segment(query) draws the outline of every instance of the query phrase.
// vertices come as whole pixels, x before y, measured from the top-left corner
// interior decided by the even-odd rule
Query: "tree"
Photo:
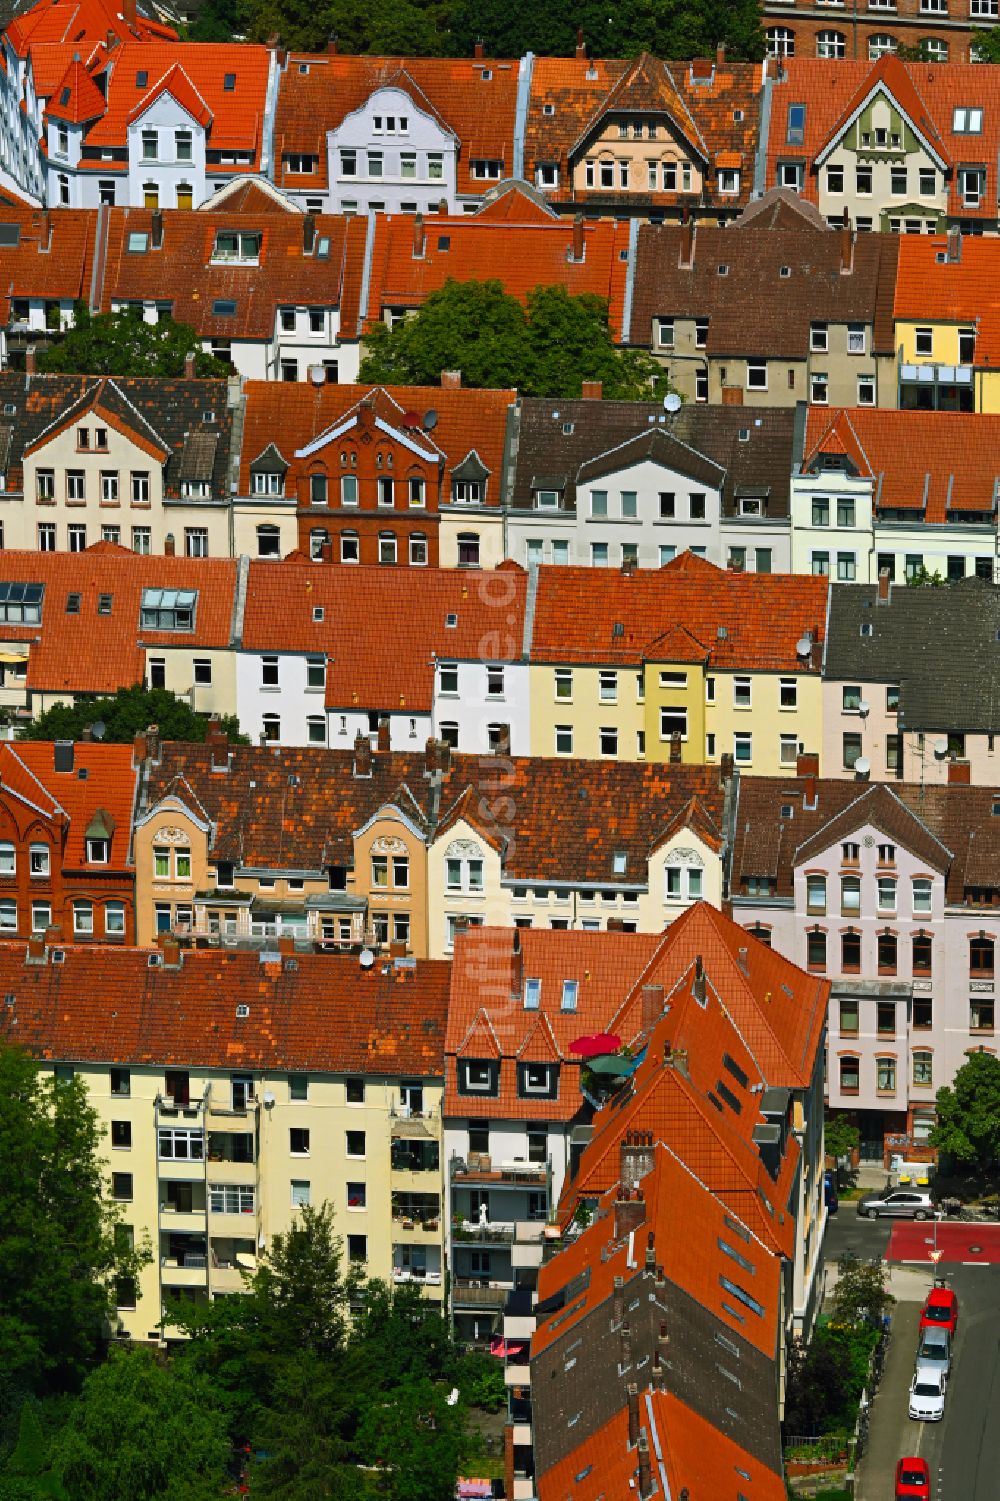
[[[885,1287],[881,1266],[861,1262],[852,1254],[843,1258],[832,1300],[832,1322],[847,1325],[866,1325],[873,1328],[881,1328],[884,1314],[888,1312],[895,1300]]]
[[[860,1132],[858,1127],[851,1124],[846,1115],[838,1114],[826,1120],[824,1129],[826,1154],[838,1160],[848,1156],[859,1146]]]
[[[450,18],[451,46],[457,55],[468,55],[476,38],[483,38],[488,56],[517,57],[530,50],[540,55],[572,55],[580,27],[591,55],[599,57],[630,57],[646,50],[661,58],[679,59],[713,55],[717,45],[725,42],[731,56],[759,60],[764,54],[764,41],[758,8],[752,0],[637,0],[632,6],[611,8],[589,0],[569,6],[562,0],[540,0],[532,6],[513,7],[500,0],[458,0]]]
[[[157,724],[162,740],[204,743],[208,727],[208,719],[192,711],[185,701],[165,689],[146,689],[139,685],[121,689],[112,697],[79,701],[73,704],[56,705],[35,719],[19,727],[19,737],[28,740],[77,740],[88,727],[100,721],[105,725],[104,741],[123,745],[130,742],[150,725]],[[219,723],[233,743],[249,743],[241,734],[236,716],[223,716]]]
[[[335,9],[332,0],[323,0],[318,4],[305,0],[239,0],[239,13],[243,31],[249,41],[265,42],[273,35],[279,35],[284,47],[292,51],[318,52],[324,50],[328,39],[335,31]]]
[[[361,366],[360,380],[375,383],[438,384],[442,370],[458,367],[467,386],[491,388],[516,387],[522,394],[565,398],[580,397],[583,380],[601,380],[606,396],[633,400],[651,396],[663,384],[661,368],[643,351],[617,351],[610,336],[607,301],[592,294],[573,296],[562,286],[536,287],[528,296],[526,309],[496,281],[450,281],[428,296],[421,310],[392,329],[380,324],[367,338],[368,353]]]
[[[943,587],[946,581],[938,569],[930,573],[922,563],[908,576],[906,582],[908,587]]]
[[[446,7],[440,4],[428,5],[408,0],[354,0],[331,0],[331,31],[337,36],[339,47],[344,53],[412,56],[437,56],[448,49],[441,30],[446,23]]]
[[[73,1501],[215,1501],[221,1495],[230,1448],[225,1421],[209,1384],[177,1364],[162,1364],[150,1351],[140,1349],[114,1351],[109,1361],[90,1375],[57,1446],[57,1465]]]
[[[992,1053],[977,1051],[970,1054],[956,1074],[952,1085],[939,1088],[936,1097],[937,1122],[930,1134],[930,1143],[964,1165],[973,1167],[984,1173],[991,1169],[1000,1155],[1000,1060]]]
[[[130,1251],[116,1240],[117,1211],[103,1199],[99,1122],[80,1079],[58,1081],[17,1048],[0,1043],[0,1315],[0,1368],[27,1390],[38,1392],[76,1387],[101,1350],[113,1304],[108,1292],[116,1277],[135,1276],[144,1258],[143,1250]]]
[[[464,1413],[457,1405],[449,1406],[445,1389],[426,1378],[411,1377],[405,1382],[384,1392],[363,1414],[358,1433],[358,1449],[363,1463],[377,1467],[380,1473],[379,1494],[395,1501],[445,1501],[454,1495],[459,1462],[463,1449]]]
[[[231,43],[240,29],[239,9],[237,0],[206,0],[199,8],[195,19],[183,33],[185,40],[203,42],[222,42]]]
[[[93,315],[82,301],[76,305],[74,326],[58,341],[39,355],[39,369],[49,373],[89,374],[118,376],[179,377],[184,375],[186,354],[195,352],[195,374],[199,377],[226,377],[230,372],[227,364],[200,350],[195,329],[167,318],[155,324],[148,323],[131,311]]]

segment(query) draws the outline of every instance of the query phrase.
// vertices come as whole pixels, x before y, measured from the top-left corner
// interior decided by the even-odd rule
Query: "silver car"
[[[873,1220],[884,1216],[922,1220],[933,1218],[935,1209],[929,1192],[910,1189],[899,1189],[864,1195],[857,1203],[857,1213]]]
[[[950,1373],[952,1348],[950,1335],[947,1329],[925,1327],[920,1333],[916,1359],[918,1373],[923,1368],[935,1369],[946,1374]]]

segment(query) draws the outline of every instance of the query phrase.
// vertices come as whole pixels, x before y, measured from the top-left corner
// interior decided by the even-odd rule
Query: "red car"
[[[957,1328],[958,1316],[958,1300],[954,1292],[942,1284],[934,1284],[921,1313],[920,1329],[930,1327],[947,1329],[953,1338]]]
[[[895,1485],[895,1501],[930,1501],[930,1474],[927,1462],[919,1457],[900,1458],[896,1468]]]

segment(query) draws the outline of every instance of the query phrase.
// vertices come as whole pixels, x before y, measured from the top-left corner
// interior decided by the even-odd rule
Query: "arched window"
[[[408,492],[408,503],[411,508],[424,508],[426,504],[426,490],[425,479],[422,474],[415,472],[408,476],[407,486]]]
[[[769,55],[776,57],[790,57],[795,55],[795,38],[794,33],[789,27],[779,26],[766,29],[766,49]]]
[[[879,974],[895,974],[897,967],[897,934],[888,931],[877,935],[877,966]]]
[[[397,560],[397,540],[394,533],[382,530],[379,534],[378,543],[378,553],[379,563],[385,565],[395,564]]]
[[[428,561],[428,549],[426,535],[419,533],[413,533],[409,540],[409,559],[411,566],[426,566]]]
[[[263,524],[256,527],[258,557],[263,558],[272,557],[277,559],[281,555],[280,532],[279,526]]]
[[[843,59],[846,54],[846,38],[843,32],[832,30],[822,30],[817,34],[816,45],[817,57],[828,59]]]
[[[176,208],[190,211],[193,207],[193,192],[191,184],[184,182],[179,182],[176,187]]]
[[[860,1090],[860,1065],[858,1056],[846,1055],[839,1058],[839,1071],[840,1093],[846,1095],[858,1094]]]
[[[970,955],[969,970],[972,977],[992,977],[994,973],[994,964],[995,944],[993,939],[983,934],[970,939],[969,951]]]
[[[898,44],[895,38],[888,34],[875,34],[869,38],[868,48],[870,60],[875,61],[885,54],[894,54],[898,48]]]
[[[73,932],[79,936],[89,936],[93,934],[94,926],[93,904],[88,900],[78,899],[73,902]]]
[[[157,183],[152,181],[143,183],[143,197],[144,207],[148,210],[155,210],[159,208],[159,187]]]
[[[771,929],[759,923],[755,923],[745,929],[748,933],[766,946],[771,947],[772,939]]]
[[[807,934],[807,967],[811,970],[826,970],[826,934],[824,930],[817,928],[810,930]]]
[[[928,62],[947,62],[949,57],[949,46],[947,42],[938,38],[926,38],[921,41],[920,46],[921,60]]]
[[[460,533],[457,538],[458,554],[458,566],[463,567],[480,567],[480,539],[478,533]]]
[[[309,476],[310,494],[310,502],[315,505],[326,505],[328,501],[328,481],[326,471],[318,468],[312,471]]]

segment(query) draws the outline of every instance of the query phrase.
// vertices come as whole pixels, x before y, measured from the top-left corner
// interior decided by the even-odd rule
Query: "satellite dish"
[[[424,431],[431,431],[436,427],[438,420],[438,412],[434,409],[430,409],[424,413],[423,422]]]
[[[327,380],[327,375],[326,368],[322,365],[313,364],[309,370],[310,380],[314,385],[319,386],[326,384]]]
[[[364,969],[368,969],[372,967],[375,958],[374,953],[367,947],[360,952],[359,959],[360,966]]]
[[[862,717],[866,717],[870,712],[870,705],[866,700],[861,700],[858,705],[858,712]]]
[[[806,658],[810,655],[812,648],[812,640],[807,636],[803,636],[798,641],[796,647],[796,652],[799,657]]]
[[[414,429],[421,426],[421,420],[418,413],[412,411],[408,411],[403,414],[402,424],[405,429]]]
[[[100,718],[91,725],[91,732],[95,740],[102,740],[106,733],[106,725]]]
[[[934,752],[936,756],[943,757],[948,753],[948,741],[946,737],[940,737],[934,743]]]
[[[663,398],[663,406],[666,411],[672,413],[677,411],[681,408],[682,402],[681,398],[676,392],[672,392]]]
[[[870,774],[871,768],[871,763],[867,758],[861,757],[856,760],[854,764],[855,773],[860,777],[866,777]]]

